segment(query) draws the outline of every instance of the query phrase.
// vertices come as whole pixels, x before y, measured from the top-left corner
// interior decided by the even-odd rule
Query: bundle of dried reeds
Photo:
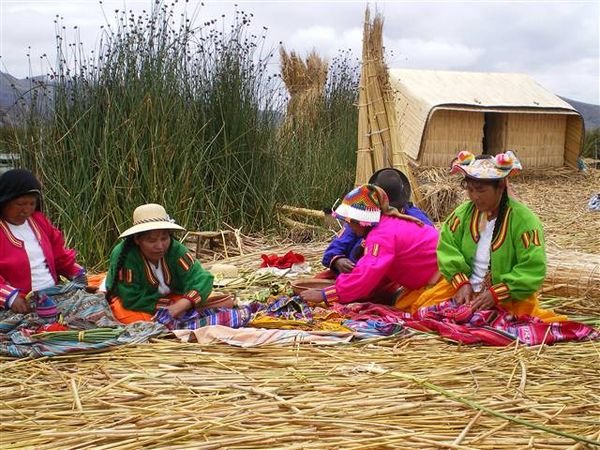
[[[422,197],[421,207],[429,216],[434,222],[443,222],[448,216],[460,203],[466,199],[463,191],[460,187],[458,177],[449,175],[448,170],[439,168],[420,169],[417,175],[421,189]]]
[[[373,172],[382,168],[389,167],[397,168],[406,174],[413,187],[413,201],[420,205],[421,194],[407,159],[401,149],[398,132],[398,123],[392,89],[389,82],[388,69],[384,61],[383,46],[383,18],[382,14],[376,14],[372,22],[370,18],[370,11],[367,6],[364,19],[362,62],[359,96],[359,114],[357,163],[355,185],[365,184]]]
[[[600,414],[600,380],[598,348],[594,342],[534,348],[473,348],[450,345],[431,336],[415,335],[409,338],[396,338],[330,348],[308,346],[264,347],[245,349],[221,345],[204,346],[167,341],[121,348],[109,353],[67,356],[50,360],[0,360],[0,370],[3,375],[0,387],[0,428],[3,448],[72,449],[192,448],[197,449],[361,449],[365,448],[540,449],[582,449],[600,445],[597,418]]]
[[[582,297],[587,298],[600,299],[600,254],[594,254],[555,249],[557,248],[547,248],[548,264],[547,273],[543,291],[550,294],[571,297]]]
[[[596,194],[600,185],[600,169],[590,169],[586,172],[582,172],[565,167],[565,168],[526,170],[520,175],[511,180],[512,187],[515,195],[532,209],[540,218],[544,226],[547,243],[560,249],[581,251],[589,253],[600,254],[600,219],[599,214],[588,209],[587,204],[592,195]]]
[[[328,63],[313,50],[304,60],[292,50],[289,54],[282,45],[280,49],[281,69],[281,76],[290,95],[287,108],[286,121],[284,125],[284,129],[290,128],[295,121],[308,125],[315,123],[320,103],[323,99],[325,84],[327,79]]]

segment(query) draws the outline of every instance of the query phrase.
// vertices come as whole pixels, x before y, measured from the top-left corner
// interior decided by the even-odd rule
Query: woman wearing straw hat
[[[395,208],[389,206],[387,194],[378,186],[368,184],[359,187],[348,193],[334,212],[334,216],[348,223],[354,233],[362,238],[366,236],[364,255],[360,258],[351,272],[340,274],[331,287],[321,290],[306,290],[300,296],[309,303],[331,302],[348,303],[356,301],[376,301],[382,303],[388,302],[403,288],[410,290],[419,289],[436,282],[439,276],[435,251],[438,239],[438,232],[434,227],[426,226],[416,218],[402,214]]]
[[[82,287],[86,286],[86,272],[76,261],[76,252],[66,247],[62,234],[41,211],[41,184],[32,173],[24,169],[12,169],[0,175],[0,309],[9,309],[16,313],[30,313],[31,309],[26,297],[30,294],[54,287],[59,281],[59,276],[64,276],[77,282],[78,286]],[[56,316],[56,304],[46,297],[46,305],[37,304],[37,311],[40,316],[51,317]]]
[[[213,275],[206,271],[183,244],[172,238],[171,232],[185,229],[168,216],[163,206],[156,204],[146,204],[136,208],[133,214],[133,225],[119,236],[124,240],[116,245],[111,254],[109,268],[106,280],[107,295],[115,318],[124,323],[151,320],[158,308],[165,308],[173,318],[179,318],[185,313],[205,305],[212,289]]]
[[[415,312],[419,307],[435,305],[451,298],[459,304],[468,304],[473,311],[492,309],[498,306],[516,315],[531,315],[548,321],[565,320],[565,316],[558,316],[539,307],[536,293],[542,285],[546,270],[543,228],[539,219],[529,208],[508,195],[507,178],[521,170],[521,163],[511,150],[493,157],[485,155],[478,157],[467,151],[461,151],[451,164],[451,172],[464,175],[462,183],[470,199],[456,208],[443,225],[437,251],[439,267],[444,279],[417,298],[409,296],[400,299],[395,303],[398,308]]]

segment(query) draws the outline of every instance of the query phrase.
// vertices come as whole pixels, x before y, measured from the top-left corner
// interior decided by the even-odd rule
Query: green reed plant
[[[319,109],[315,126],[308,126],[301,122],[288,131],[287,135],[280,136],[280,143],[282,164],[289,170],[288,178],[292,181],[281,187],[288,203],[319,209],[330,206],[352,188],[356,165],[358,111],[356,107],[359,77],[359,63],[350,51],[341,51],[331,60],[323,99]]]
[[[54,221],[59,224],[88,267],[104,269],[112,246],[130,222],[133,209],[144,202],[162,202],[174,218],[189,229],[222,229],[223,223],[242,228],[247,232],[276,227],[274,209],[279,202],[312,207],[327,206],[351,186],[355,162],[356,134],[356,64],[347,53],[333,61],[318,127],[294,130],[293,136],[282,137],[277,131],[286,104],[282,85],[267,64],[272,61],[272,53],[263,51],[266,34],[251,34],[252,16],[237,10],[231,24],[222,19],[197,23],[199,15],[175,14],[175,4],[158,2],[142,15],[117,11],[113,22],[106,25],[98,48],[86,53],[81,42],[68,42],[66,29],[57,18],[57,62],[50,75],[53,115],[45,119],[39,108],[32,107],[25,127],[4,141],[21,156],[21,165],[34,171],[44,183],[45,208]]]

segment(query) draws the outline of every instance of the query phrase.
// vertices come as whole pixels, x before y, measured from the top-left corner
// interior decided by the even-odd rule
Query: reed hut
[[[476,154],[496,154],[510,149],[516,151],[525,168],[560,167],[566,165],[575,167],[583,145],[584,125],[581,114],[570,105],[544,88],[527,75],[507,73],[482,73],[424,70],[389,69],[390,83],[394,93],[399,126],[398,133],[401,148],[408,157],[420,166],[447,167],[455,155],[462,150],[468,150]]]

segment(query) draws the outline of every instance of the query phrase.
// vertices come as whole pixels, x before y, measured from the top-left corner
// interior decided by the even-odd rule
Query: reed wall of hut
[[[389,74],[395,94],[395,106],[399,125],[398,134],[401,148],[412,161],[421,166],[446,167],[460,150],[468,150],[478,154],[495,154],[509,150],[516,151],[525,168],[561,167],[565,165],[576,166],[582,147],[584,133],[583,118],[573,107],[545,89],[528,76],[520,74],[475,73],[392,69]]]

